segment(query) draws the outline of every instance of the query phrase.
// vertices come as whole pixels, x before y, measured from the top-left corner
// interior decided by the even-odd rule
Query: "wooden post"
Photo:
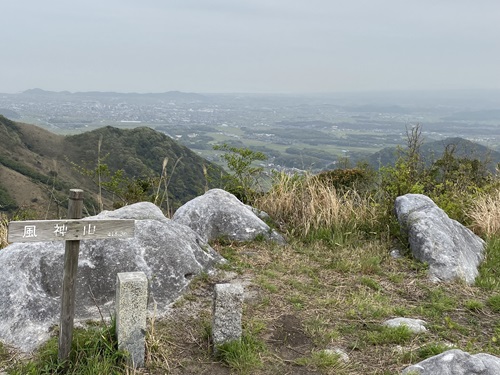
[[[68,359],[70,354],[72,341],[74,320],[76,289],[76,282],[80,242],[79,240],[70,240],[65,242],[64,271],[62,289],[62,295],[60,321],[59,346],[58,357],[60,361],[64,361]],[[68,207],[68,219],[82,219],[83,195],[83,190],[77,189],[71,189],[70,192]]]

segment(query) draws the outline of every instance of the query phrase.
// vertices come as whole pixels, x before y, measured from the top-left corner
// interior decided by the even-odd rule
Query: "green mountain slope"
[[[497,164],[500,163],[500,152],[496,151],[477,143],[458,137],[453,137],[442,140],[425,143],[421,146],[420,152],[424,161],[429,164],[441,157],[447,147],[452,146],[455,148],[454,156],[461,158],[475,159],[487,162],[490,170],[494,171]],[[393,147],[387,147],[373,154],[367,158],[370,165],[377,169],[382,166],[390,165],[394,165],[398,156],[397,148]]]
[[[143,179],[161,176],[163,160],[168,159],[166,170],[169,183],[168,190],[170,201],[170,207],[175,208],[198,195],[203,193],[207,185],[217,186],[223,172],[221,168],[207,161],[185,147],[177,143],[165,135],[149,128],[138,128],[130,130],[124,130],[108,127],[77,135],[66,137],[54,134],[36,126],[14,122],[0,115],[0,211],[13,211],[19,208],[33,210],[39,215],[43,213],[50,217],[64,216],[68,192],[69,188],[82,188],[85,192],[85,198],[90,214],[97,205],[96,200],[98,188],[90,177],[82,175],[75,166],[79,166],[91,170],[96,168],[98,156],[98,145],[101,138],[100,157],[112,172],[123,169],[125,178],[132,179],[138,178]],[[104,193],[105,208],[112,208],[112,195]],[[204,165],[207,172],[207,178],[204,173]]]

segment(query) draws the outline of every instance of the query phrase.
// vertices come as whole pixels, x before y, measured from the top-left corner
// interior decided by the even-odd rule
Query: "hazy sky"
[[[340,91],[487,88],[500,89],[500,0],[156,0],[14,0],[2,1],[0,29],[0,92],[13,93],[36,87],[48,90],[143,92],[161,92],[175,90],[194,92],[329,92]]]

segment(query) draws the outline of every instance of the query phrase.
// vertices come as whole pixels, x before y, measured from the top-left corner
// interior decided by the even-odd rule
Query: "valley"
[[[296,95],[246,94],[197,94],[174,92],[153,94],[90,92],[77,93],[48,91],[33,89],[17,94],[0,94],[0,112],[13,120],[35,124],[57,134],[77,134],[107,126],[125,129],[147,126],[161,132],[211,161],[220,163],[219,154],[212,149],[215,144],[227,143],[236,147],[247,147],[264,153],[268,158],[264,166],[270,169],[307,170],[314,172],[367,159],[374,153],[384,148],[404,144],[408,127],[419,123],[426,141],[438,141],[450,137],[461,137],[500,151],[500,91],[400,92],[349,93]]]

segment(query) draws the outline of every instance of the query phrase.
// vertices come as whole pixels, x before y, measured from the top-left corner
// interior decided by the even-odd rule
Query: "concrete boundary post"
[[[242,331],[242,309],[244,293],[243,287],[238,284],[216,284],[214,291],[213,313],[212,336],[212,340],[215,348],[219,345],[231,341],[241,339]]]
[[[142,272],[130,272],[126,273],[117,273],[116,299],[115,303],[116,313],[116,329],[119,349],[127,351],[130,355],[130,361],[134,368],[144,367],[145,347],[145,341],[147,318],[148,282],[146,275]]]

